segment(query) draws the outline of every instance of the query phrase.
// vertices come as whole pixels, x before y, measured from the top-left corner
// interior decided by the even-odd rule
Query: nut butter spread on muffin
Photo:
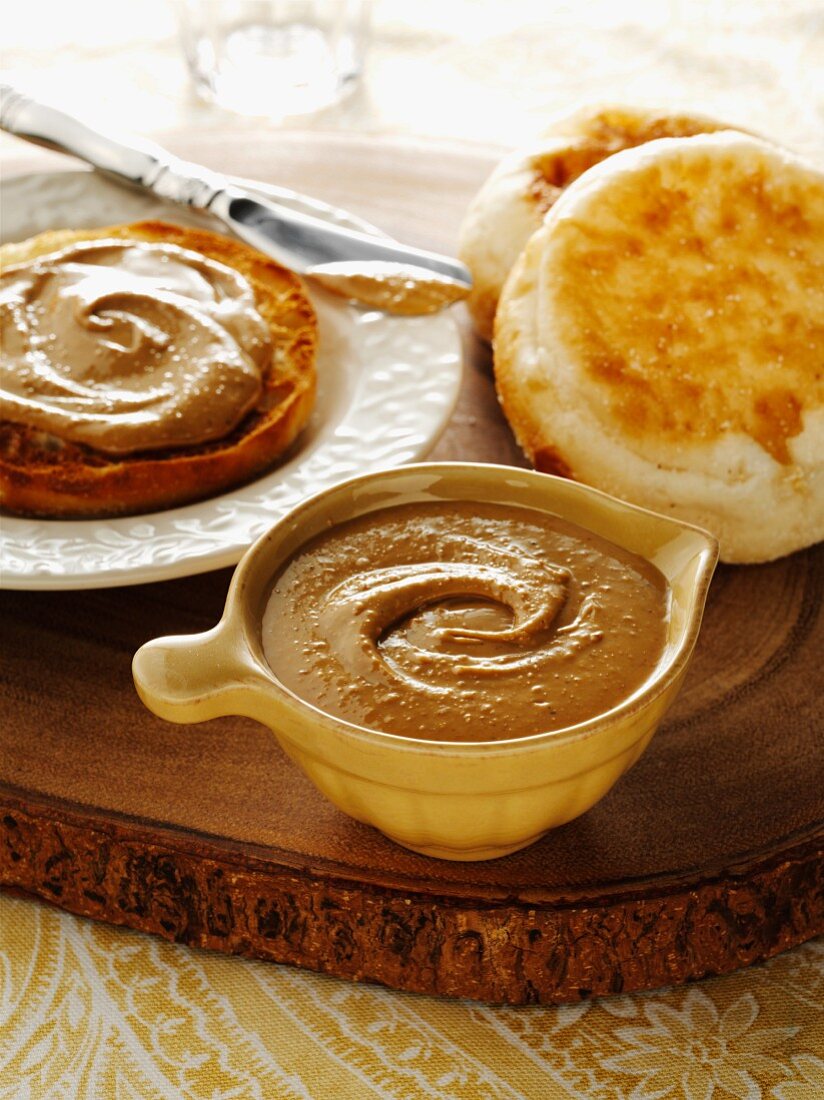
[[[315,315],[297,277],[248,247],[215,234],[153,221],[95,230],[53,232],[1,249],[0,320],[2,327],[2,365],[0,375],[0,501],[11,512],[49,516],[113,515],[168,507],[213,494],[256,475],[288,447],[308,417],[314,396]]]

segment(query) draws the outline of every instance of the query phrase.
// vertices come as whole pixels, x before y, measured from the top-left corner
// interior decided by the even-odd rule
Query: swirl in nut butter
[[[114,239],[78,243],[5,269],[0,286],[0,324],[2,328],[2,365],[0,369],[0,411],[4,419],[25,423],[54,436],[92,447],[111,455],[200,444],[226,436],[255,405],[262,392],[262,376],[272,356],[271,334],[257,308],[249,281],[229,267],[173,244]]]
[[[294,555],[276,577],[263,619],[263,650],[274,673],[289,690],[325,712],[361,726],[410,737],[442,741],[490,741],[512,739],[568,727],[605,713],[640,689],[658,664],[665,645],[669,592],[663,575],[648,561],[560,518],[520,507],[464,502],[398,505],[343,523],[311,540]]]

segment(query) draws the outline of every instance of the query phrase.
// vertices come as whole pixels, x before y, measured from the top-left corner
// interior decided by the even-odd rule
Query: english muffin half
[[[585,108],[552,124],[542,137],[502,159],[470,204],[461,229],[459,255],[473,273],[473,290],[467,302],[478,333],[488,341],[492,337],[494,317],[503,284],[530,236],[567,186],[587,170],[619,151],[659,138],[688,136],[730,128],[725,124],[700,115],[624,106],[599,106]]]
[[[494,350],[496,381],[502,406],[524,451],[538,469],[572,477],[630,501],[703,526],[718,536],[724,561],[767,561],[813,543],[824,537],[824,174],[812,164],[769,144],[733,131],[680,139],[663,139],[617,154],[586,173],[566,191],[529,242],[506,284],[498,310]]]
[[[0,397],[0,504],[10,512],[48,517],[117,515],[164,509],[213,495],[259,475],[289,447],[311,414],[315,391],[316,317],[298,277],[248,246],[214,233],[154,221],[96,229],[53,231],[0,249],[2,280],[3,365]]]

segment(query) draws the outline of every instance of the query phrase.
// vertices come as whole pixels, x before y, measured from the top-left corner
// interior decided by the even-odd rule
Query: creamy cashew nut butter
[[[251,286],[244,277],[227,266],[174,244],[112,239],[78,243],[5,269],[0,286],[0,316],[3,350],[0,371],[0,409],[4,417],[113,455],[203,443],[226,436],[255,404],[261,394],[263,372],[272,355],[270,330],[257,310]]]
[[[263,617],[262,636],[265,658],[283,686],[324,712],[360,726],[398,735],[436,741],[501,741],[562,729],[605,713],[633,694],[650,676],[664,652],[670,593],[661,571],[645,559],[561,518],[523,507],[462,501],[411,503],[384,508],[330,528],[303,545],[276,575]]]

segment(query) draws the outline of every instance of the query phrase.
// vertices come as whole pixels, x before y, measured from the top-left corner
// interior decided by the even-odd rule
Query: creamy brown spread
[[[209,442],[227,435],[255,404],[262,392],[262,375],[272,356],[271,333],[256,307],[252,288],[246,279],[231,268],[173,244],[114,239],[78,243],[6,269],[0,283],[0,413],[2,417],[114,455]]]
[[[327,263],[319,270],[314,268],[310,273],[315,280],[333,292],[396,315],[422,315],[436,312],[468,295],[469,287],[446,275],[415,266],[382,261]]]
[[[326,712],[361,726],[416,738],[453,741],[489,741],[523,737],[576,724],[608,711],[645,683],[664,652],[669,591],[664,577],[650,562],[556,516],[512,506],[460,502],[409,504],[382,509],[333,528],[310,541],[295,554],[276,577],[263,619],[263,648],[270,667],[287,689]]]

